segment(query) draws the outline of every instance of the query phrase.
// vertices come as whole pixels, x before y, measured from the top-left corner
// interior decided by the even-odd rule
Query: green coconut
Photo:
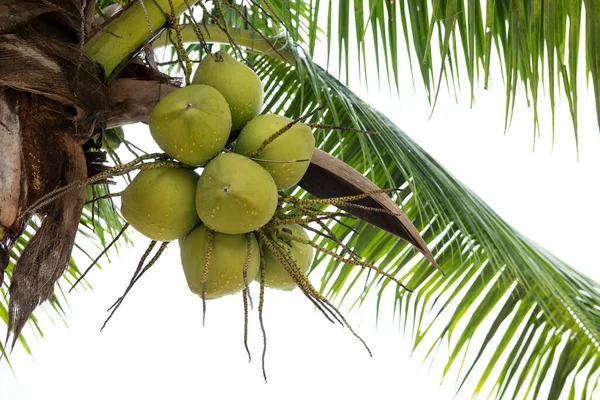
[[[119,127],[119,128],[108,129],[104,132],[103,137],[102,148],[106,150],[116,150],[120,147],[124,133],[123,128]]]
[[[195,197],[197,184],[199,177],[195,172],[182,168],[158,168],[156,169],[142,170],[127,187],[121,195],[121,211],[126,220],[138,231],[152,240],[163,241],[168,241],[180,238],[192,230],[199,221],[195,207]]]
[[[193,79],[193,84],[202,84],[211,86],[218,90],[224,97],[229,105],[232,118],[232,131],[238,131],[243,128],[246,123],[259,114],[263,104],[264,93],[262,83],[255,72],[224,51],[219,51],[212,55],[206,55],[200,63]]]
[[[256,158],[278,162],[258,162],[266,168],[272,176],[279,190],[285,189],[296,185],[303,177],[309,167],[310,161],[297,162],[300,160],[311,160],[315,145],[315,140],[310,128],[305,124],[297,123],[284,133],[266,146]],[[235,144],[235,152],[248,156],[260,148],[264,141],[292,121],[286,117],[275,115],[261,115],[250,121],[242,130]]]
[[[288,291],[292,290],[297,286],[295,282],[280,262],[272,251],[265,246],[263,250],[265,261],[264,280],[267,287]],[[313,249],[310,245],[294,241],[289,242],[279,241],[282,246],[289,251],[291,256],[295,262],[295,265],[302,274],[306,274],[312,262],[313,254]],[[306,232],[300,225],[293,224],[284,226],[277,228],[280,230],[284,229],[287,233],[302,239],[310,240]]]
[[[160,148],[170,156],[184,163],[191,165],[201,165],[222,151],[227,142],[231,128],[231,114],[225,98],[213,87],[205,85],[190,85],[190,86],[176,90],[166,96],[156,105],[151,114],[149,123],[152,136]]]
[[[278,198],[277,189],[272,177],[263,167],[246,157],[233,153],[224,153],[211,160],[206,166],[198,182],[196,197],[196,208],[201,221],[211,229],[221,233],[236,234],[254,231],[265,225],[273,216],[277,206]]]
[[[260,265],[260,252],[256,237],[252,234],[246,234],[232,235],[215,232],[213,238],[209,269],[206,282],[205,299],[213,299],[238,292],[245,287],[243,276],[244,267],[247,257],[247,235],[251,236],[251,256],[247,271],[247,282],[251,282],[257,275]],[[183,268],[189,288],[195,294],[202,295],[202,290],[207,248],[207,229],[205,225],[200,225],[191,232],[180,241],[180,251]]]

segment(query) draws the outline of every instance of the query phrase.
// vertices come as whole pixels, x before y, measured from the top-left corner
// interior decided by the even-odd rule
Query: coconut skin
[[[156,168],[158,169],[143,170],[139,173],[123,192],[121,196],[121,211],[126,220],[138,231],[152,240],[163,241],[171,241],[182,237],[192,230],[199,221],[195,207],[195,197],[197,184],[199,177],[195,172],[182,168]]]
[[[311,160],[315,145],[315,139],[309,126],[298,122],[288,130],[265,147],[256,158],[260,159],[278,161]],[[268,114],[259,116],[250,121],[242,130],[236,142],[234,152],[248,156],[260,148],[264,141],[292,121],[291,119],[277,115]],[[282,163],[264,162],[259,162],[272,176],[279,190],[287,189],[297,184],[302,179],[308,168],[311,161]]]
[[[280,290],[289,291],[293,290],[297,285],[274,254],[265,246],[263,250],[265,261],[264,279],[266,286],[272,288]],[[307,272],[312,262],[313,256],[313,249],[310,245],[291,240],[291,243],[282,243],[284,247],[290,250],[290,254],[295,261],[296,265],[303,275]],[[279,230],[284,229],[291,231],[292,235],[303,239],[310,240],[305,230],[300,225],[292,224],[278,228]]]
[[[199,65],[193,79],[193,84],[202,84],[211,86],[218,90],[224,97],[229,105],[232,118],[232,131],[240,131],[246,123],[259,114],[263,105],[264,93],[262,83],[255,72],[224,51],[219,51],[214,54],[205,56]]]
[[[231,235],[214,232],[210,262],[205,291],[205,299],[213,299],[236,293],[244,288],[243,271],[247,255],[247,235],[243,234],[237,235]],[[201,296],[202,292],[203,280],[207,249],[207,229],[205,225],[200,225],[180,241],[180,248],[181,260],[186,279],[189,287],[192,292]],[[257,238],[251,233],[251,256],[247,271],[247,282],[254,280],[258,273],[260,265],[260,253]]]
[[[227,142],[231,128],[231,114],[226,100],[215,88],[205,85],[191,85],[172,92],[159,101],[151,113],[149,124],[152,136],[161,149],[170,156],[184,163],[191,165],[198,165],[203,164],[223,150]]]
[[[113,129],[108,129],[104,132],[103,139],[102,148],[107,150],[111,150],[115,151],[120,147],[121,143],[121,138],[117,132],[119,129],[122,136],[123,134],[122,128],[115,128]]]
[[[196,194],[196,209],[201,220],[205,224],[211,229],[221,233],[238,234],[254,231],[265,225],[274,215],[278,201],[277,188],[270,174],[257,163],[246,157],[233,153],[224,153],[211,160],[206,166],[198,182]]]

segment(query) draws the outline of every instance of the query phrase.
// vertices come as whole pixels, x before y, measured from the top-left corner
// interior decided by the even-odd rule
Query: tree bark
[[[10,100],[10,92],[6,89],[0,89],[0,147],[2,150],[2,155],[0,158],[0,226],[8,228],[12,226],[17,218],[19,208],[19,200],[24,197],[22,191],[26,187],[21,185],[23,178],[22,153],[21,152],[22,144],[19,119],[17,115],[17,106]]]
[[[0,0],[0,146],[2,150],[0,163],[0,283],[9,260],[8,255],[17,238],[23,233],[32,216],[24,213],[30,205],[44,195],[59,187],[86,178],[88,173],[83,145],[95,133],[104,128],[109,110],[108,90],[101,81],[102,69],[82,56],[82,44],[91,26],[95,0],[61,0],[43,1]],[[33,310],[53,293],[55,281],[60,277],[68,265],[85,198],[85,187],[71,192],[36,211],[41,224],[14,265],[9,290],[8,327],[13,333],[13,345]]]

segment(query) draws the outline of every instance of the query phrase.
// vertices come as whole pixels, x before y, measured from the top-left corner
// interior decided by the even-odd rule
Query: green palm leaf
[[[489,1],[460,0],[360,1],[340,0],[334,4],[330,2],[311,2],[318,10],[301,16],[308,20],[308,35],[292,33],[294,40],[308,45],[309,53],[314,56],[315,42],[321,40],[327,43],[327,48],[337,48],[337,59],[331,61],[343,71],[346,84],[351,70],[357,65],[365,77],[371,68],[387,75],[387,80],[397,86],[401,75],[407,67],[419,77],[433,108],[443,82],[458,82],[465,72],[471,95],[471,103],[475,100],[475,88],[483,84],[486,89],[492,79],[506,84],[506,130],[509,126],[517,90],[523,89],[533,110],[534,129],[539,133],[538,104],[546,91],[553,117],[558,93],[566,96],[568,109],[571,114],[576,142],[578,130],[577,116],[578,74],[584,72],[578,62],[581,52],[585,51],[587,70],[595,95],[597,116],[600,127],[600,84],[598,73],[600,62],[598,56],[600,28],[600,6],[595,1],[571,0]],[[502,76],[489,76],[492,62],[500,62]],[[406,51],[411,59],[409,66],[398,65],[399,55]],[[581,32],[584,28],[586,49],[582,49]],[[326,38],[319,34],[320,26],[327,32]],[[286,1],[275,1],[271,3],[297,3]],[[376,62],[366,62],[373,55]]]
[[[381,187],[400,187],[406,190],[394,197],[424,237],[446,275],[442,276],[406,243],[358,220],[345,220],[345,225],[332,225],[335,234],[365,258],[406,283],[415,292],[407,293],[384,279],[325,257],[317,258],[313,267],[326,262],[320,290],[339,302],[360,306],[371,296],[377,300],[377,311],[390,295],[406,332],[412,335],[414,346],[433,358],[438,346],[447,340],[450,352],[443,374],[459,368],[460,388],[472,381],[474,393],[487,392],[498,398],[537,398],[544,385],[548,385],[551,399],[568,392],[570,397],[590,397],[598,383],[600,324],[600,286],[572,269],[509,226],[480,199],[446,171],[384,116],[367,105],[329,72],[310,61],[320,39],[340,50],[336,60],[331,60],[348,79],[351,65],[359,65],[363,77],[373,67],[397,84],[402,66],[397,62],[403,41],[433,106],[442,84],[458,84],[465,64],[472,97],[480,78],[487,87],[492,56],[500,60],[506,91],[506,120],[508,125],[517,89],[522,86],[532,101],[536,128],[538,93],[547,88],[553,112],[557,90],[566,95],[577,135],[577,58],[580,45],[581,17],[585,17],[586,57],[600,117],[597,50],[598,5],[592,1],[576,1],[487,2],[485,10],[480,2],[451,0],[439,1],[339,1],[339,6],[319,1],[269,1],[285,28],[294,67],[268,56],[255,56],[251,61],[264,82],[268,98],[266,109],[295,117],[324,104],[319,122],[379,131],[377,136],[343,135],[335,131],[318,132],[318,146],[356,168]],[[87,209],[82,217],[80,249],[87,251],[91,240],[104,243],[120,229],[121,218],[106,205],[98,213],[100,228],[91,233],[91,213]],[[279,32],[281,27],[271,19],[263,18],[255,6],[245,4],[254,25],[267,34]],[[245,28],[238,15],[225,7],[230,27]],[[55,311],[61,316],[64,297],[49,299]],[[66,283],[81,274],[73,262],[66,275]],[[32,233],[28,232],[11,255],[13,261]],[[377,63],[367,63],[366,48],[373,48]],[[6,321],[6,305],[0,302],[0,313]],[[580,375],[584,385],[576,386],[574,376]],[[470,363],[460,366],[468,353],[472,355]],[[475,335],[483,336],[480,344],[473,341]],[[354,56],[350,49],[358,48],[358,57]],[[31,323],[37,329],[37,320],[32,316]],[[298,44],[308,47],[306,55]],[[325,240],[319,244],[333,249]],[[99,5],[103,6],[114,3],[108,0]]]
[[[321,281],[321,290],[329,296],[361,305],[369,295],[376,296],[378,306],[390,292],[395,298],[395,310],[412,336],[416,347],[433,350],[444,341],[450,342],[450,353],[444,373],[460,365],[474,333],[485,331],[487,336],[475,351],[475,362],[462,368],[459,379],[475,378],[475,371],[486,371],[477,377],[475,393],[494,381],[492,392],[500,399],[512,394],[518,398],[528,390],[536,397],[544,382],[550,382],[550,398],[557,398],[562,390],[577,390],[574,383],[567,384],[567,376],[584,370],[586,387],[593,385],[592,379],[600,366],[600,313],[597,308],[600,301],[600,286],[574,270],[510,227],[479,198],[438,164],[388,119],[366,104],[326,71],[311,62],[309,57],[297,57],[297,69],[270,58],[256,58],[254,65],[264,82],[270,101],[266,109],[296,118],[321,104],[328,104],[319,122],[379,131],[377,136],[343,135],[333,131],[319,132],[318,138],[319,147],[361,171],[369,171],[367,176],[381,187],[400,187],[408,189],[397,200],[429,245],[446,276],[442,275],[408,244],[355,219],[343,221],[359,234],[340,224],[330,228],[356,252],[406,283],[414,292],[408,293],[396,287],[387,280],[326,257],[315,259],[315,267],[322,262],[328,263]],[[483,355],[492,342],[496,347],[493,356]],[[507,354],[510,362],[498,363],[501,356]],[[331,248],[332,244],[323,239],[321,245]],[[358,298],[352,297],[355,289],[360,288]],[[550,369],[552,362],[558,362],[558,367]]]
[[[332,75],[311,61],[311,56],[290,40],[287,50],[295,55],[294,67],[267,56],[250,59],[264,82],[268,100],[264,109],[297,118],[320,105],[327,105],[318,122],[381,132],[376,136],[347,136],[334,131],[318,132],[319,147],[356,168],[381,187],[400,187],[408,190],[395,198],[427,241],[446,276],[441,275],[407,244],[359,221],[344,221],[352,230],[342,225],[332,225],[331,229],[354,250],[387,272],[399,278],[416,291],[407,293],[391,285],[389,281],[323,256],[316,259],[314,266],[327,262],[320,290],[339,301],[361,306],[370,295],[377,299],[377,313],[384,298],[390,294],[394,297],[394,309],[413,338],[414,344],[431,358],[442,342],[449,342],[450,352],[443,374],[460,367],[460,389],[470,378],[475,394],[486,390],[498,398],[532,396],[536,399],[544,384],[550,386],[550,398],[557,398],[562,392],[579,393],[585,397],[598,380],[597,373],[600,366],[600,316],[596,306],[600,299],[600,286],[578,273],[509,226],[480,199],[454,178],[385,117],[362,101]],[[472,1],[464,8],[461,2],[435,3],[433,14],[444,11],[450,18],[431,18],[426,29],[419,19],[427,14],[427,3],[408,2],[408,12],[401,18],[411,20],[413,46],[417,51],[422,78],[433,102],[444,75],[452,81],[458,78],[459,65],[443,64],[438,74],[430,64],[432,28],[438,29],[440,51],[445,61],[456,27],[464,39],[465,55],[470,84],[475,85],[478,60],[482,60],[488,72],[492,39],[503,62],[507,92],[507,121],[512,108],[519,79],[537,102],[538,64],[544,65],[542,45],[556,46],[557,31],[548,22],[544,25],[534,18],[529,23],[533,30],[505,30],[503,22],[495,34],[479,37],[465,23],[481,28],[482,13]],[[392,44],[399,28],[390,27],[394,19],[382,22],[395,8],[381,10],[372,2],[371,22],[378,30],[374,42],[385,43],[378,68],[384,66],[388,75],[397,78],[397,44]],[[523,15],[532,16],[530,8],[511,3],[511,9],[500,5],[487,8],[488,21],[509,21],[508,26],[521,26]],[[307,37],[292,29],[291,37],[313,49],[318,33],[315,13],[289,13],[285,7],[281,17],[288,28],[298,24],[294,18],[314,18]],[[339,47],[344,50],[350,39],[346,12],[341,1],[338,29]],[[530,46],[522,40],[527,35],[541,35],[547,29],[543,41]],[[327,16],[328,44],[332,41],[333,22],[331,12]],[[342,50],[338,65],[347,66],[352,62]],[[232,15],[229,26],[243,28],[243,22]],[[469,350],[474,335],[483,333],[482,341]],[[585,384],[578,388],[572,375],[581,374]],[[461,366],[468,352],[473,352],[470,364]],[[320,245],[331,248],[336,246],[323,240]],[[569,105],[576,108],[576,100],[569,100]],[[453,53],[451,58],[455,64],[458,57]],[[470,58],[479,51],[482,57]],[[528,64],[530,56],[537,61]],[[476,377],[474,371],[485,371]],[[564,74],[562,82],[570,82]],[[381,19],[372,19],[377,12]],[[548,16],[554,11],[545,9]]]

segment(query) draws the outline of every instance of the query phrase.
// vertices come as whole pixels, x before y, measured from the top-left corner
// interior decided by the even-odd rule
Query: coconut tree
[[[577,87],[581,44],[585,44],[586,70],[595,93],[597,115],[600,121],[598,66],[599,5],[593,1],[452,1],[316,1],[79,0],[0,0],[0,241],[0,275],[3,279],[0,313],[13,339],[28,348],[21,329],[28,323],[39,329],[34,311],[45,300],[64,318],[65,285],[79,283],[83,274],[73,260],[89,256],[90,243],[105,249],[124,237],[127,224],[110,201],[109,182],[145,164],[122,162],[111,149],[110,137],[137,151],[116,127],[147,120],[157,101],[190,81],[195,61],[220,43],[253,68],[264,84],[266,99],[263,110],[319,124],[315,138],[318,149],[301,184],[305,196],[334,197],[365,194],[361,208],[338,202],[339,208],[348,210],[336,223],[321,225],[314,243],[322,249],[312,265],[327,263],[325,274],[311,278],[320,282],[319,293],[328,301],[361,304],[369,296],[395,295],[394,307],[417,346],[431,350],[452,335],[446,370],[460,361],[474,331],[487,331],[472,365],[463,366],[460,379],[477,379],[476,392],[491,380],[495,398],[536,396],[544,383],[549,383],[551,399],[566,393],[588,399],[597,385],[600,366],[600,287],[509,226],[477,196],[444,169],[387,118],[358,97],[343,83],[354,70],[366,76],[373,68],[398,91],[400,39],[409,47],[415,84],[423,84],[433,107],[442,87],[453,84],[466,73],[473,99],[475,88],[503,78],[506,88],[506,126],[510,120],[517,90],[524,89],[530,101],[535,129],[539,129],[537,104],[540,91],[547,91],[553,114],[556,96],[565,96],[577,138]],[[312,58],[320,42],[338,51],[326,65],[318,65]],[[357,253],[376,268],[376,274],[332,255]],[[375,192],[377,188],[400,188],[391,197],[403,210],[398,212],[388,196]],[[503,76],[490,76],[490,62],[500,61]],[[168,47],[171,58],[156,60],[156,49]],[[378,133],[345,135],[339,127]],[[492,341],[496,346],[491,357],[481,356]],[[362,289],[359,298],[351,298],[358,284]],[[502,365],[497,362],[503,353],[510,355]],[[424,317],[433,308],[433,323]],[[577,376],[585,383],[575,386]]]

